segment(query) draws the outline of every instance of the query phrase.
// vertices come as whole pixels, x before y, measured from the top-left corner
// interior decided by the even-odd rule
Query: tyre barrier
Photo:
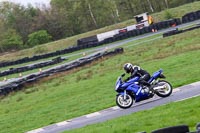
[[[167,32],[163,33],[163,38],[166,37],[170,36],[181,33],[182,31],[183,30],[178,30],[178,28],[171,30]]]
[[[72,46],[68,48],[54,52],[49,53],[40,55],[35,55],[31,57],[24,57],[24,58],[13,61],[8,61],[0,62],[0,68],[2,67],[13,66],[11,65],[16,65],[29,62],[35,61],[47,58],[61,55],[74,52],[75,51],[77,51],[81,49],[87,48],[87,46],[83,45],[85,46],[79,47],[81,46]]]
[[[200,123],[197,123],[196,126],[196,131],[189,131],[189,126],[187,125],[182,125],[167,127],[163,128],[152,131],[151,133],[200,133]]]
[[[189,131],[189,126],[187,125],[181,125],[173,126],[162,128],[155,130],[154,130],[150,133],[200,133],[200,123],[197,123],[196,126],[196,131]],[[140,132],[137,133],[147,133],[144,131]]]
[[[81,58],[72,62],[68,63],[55,67],[43,71],[28,75],[29,76],[24,76],[20,78],[14,79],[10,81],[4,81],[0,82],[0,96],[5,96],[11,92],[20,90],[21,89],[22,89],[25,84],[33,83],[44,77],[46,77],[60,72],[69,71],[69,70],[83,66],[92,62],[103,57],[110,56],[118,54],[123,53],[123,48],[116,48],[115,50],[111,51],[107,52],[109,51],[100,52],[94,55],[92,55],[88,57]]]
[[[79,46],[83,45],[87,45],[89,43],[93,43],[98,42],[97,35],[93,35],[95,36],[85,37],[87,38],[82,38],[77,40],[77,45]]]
[[[199,10],[195,12],[198,19],[200,19],[200,10]]]
[[[188,125],[179,125],[177,126],[173,126],[160,129],[155,130],[150,133],[189,133],[189,129]]]
[[[42,68],[48,66],[57,64],[62,62],[67,59],[59,57],[58,57],[55,58],[49,61],[45,61],[38,63],[33,64],[21,67],[15,68],[11,68],[8,70],[7,70],[0,72],[0,77],[9,75],[17,73],[19,73],[35,69]]]
[[[166,37],[174,35],[185,32],[190,31],[195,29],[200,28],[200,24],[197,24],[197,25],[190,28],[189,28],[182,30],[178,30],[178,29],[177,27],[174,31],[174,29],[166,32],[164,33],[163,34],[163,38]]]
[[[183,16],[182,17],[182,23],[185,23],[190,22],[195,20],[200,19],[200,10],[199,10],[195,12],[192,12],[188,13]]]

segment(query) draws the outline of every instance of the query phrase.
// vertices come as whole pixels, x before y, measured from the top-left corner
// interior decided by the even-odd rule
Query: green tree
[[[28,34],[28,38],[27,45],[29,46],[33,46],[45,43],[50,42],[52,37],[46,32],[48,31],[42,30],[35,32],[30,34],[29,36]]]
[[[25,43],[27,40],[27,36],[32,32],[34,28],[32,26],[34,23],[33,19],[36,15],[36,9],[30,6],[26,7],[22,6],[21,5],[9,2],[2,2],[0,8],[1,13],[0,13],[3,18],[5,22],[5,25],[8,29],[11,28],[16,30],[22,38]]]
[[[10,50],[17,50],[23,48],[23,42],[21,36],[19,35],[18,34],[14,29],[10,29],[8,30],[6,31],[8,32],[3,33],[0,38],[2,38],[2,40],[0,40],[0,48],[1,52],[4,52]]]

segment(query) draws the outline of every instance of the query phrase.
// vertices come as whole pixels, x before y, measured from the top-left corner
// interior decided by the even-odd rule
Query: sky
[[[21,4],[21,5],[28,6],[26,5],[31,4],[33,6],[35,6],[39,4],[44,4],[48,6],[49,4],[50,6],[50,0],[0,0],[0,2],[4,1],[8,1]]]

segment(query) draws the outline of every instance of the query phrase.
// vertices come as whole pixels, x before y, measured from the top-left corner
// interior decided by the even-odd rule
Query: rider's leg
[[[142,77],[140,77],[139,81],[138,81],[140,85],[150,87],[151,86],[149,82],[148,84],[148,80],[150,79],[150,75],[148,74],[143,75]]]
[[[147,75],[142,75],[144,76],[140,77],[139,81],[138,81],[142,88],[142,90],[143,88],[145,92],[152,92],[151,89],[152,91],[152,87],[150,83],[148,83],[149,78],[150,80],[150,75],[149,74],[145,74]]]

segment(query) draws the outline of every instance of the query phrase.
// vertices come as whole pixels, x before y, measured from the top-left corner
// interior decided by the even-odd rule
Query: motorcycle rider
[[[130,79],[136,77],[134,76],[139,76],[140,78],[138,82],[142,87],[143,89],[147,88],[145,87],[146,85],[149,89],[150,91],[151,89],[151,85],[152,84],[148,83],[148,81],[151,77],[149,73],[145,70],[144,70],[138,66],[136,65],[134,65],[130,63],[126,63],[126,65],[125,63],[123,67],[125,71],[125,72],[129,74],[130,72],[131,76],[126,79],[125,81],[128,81]]]

